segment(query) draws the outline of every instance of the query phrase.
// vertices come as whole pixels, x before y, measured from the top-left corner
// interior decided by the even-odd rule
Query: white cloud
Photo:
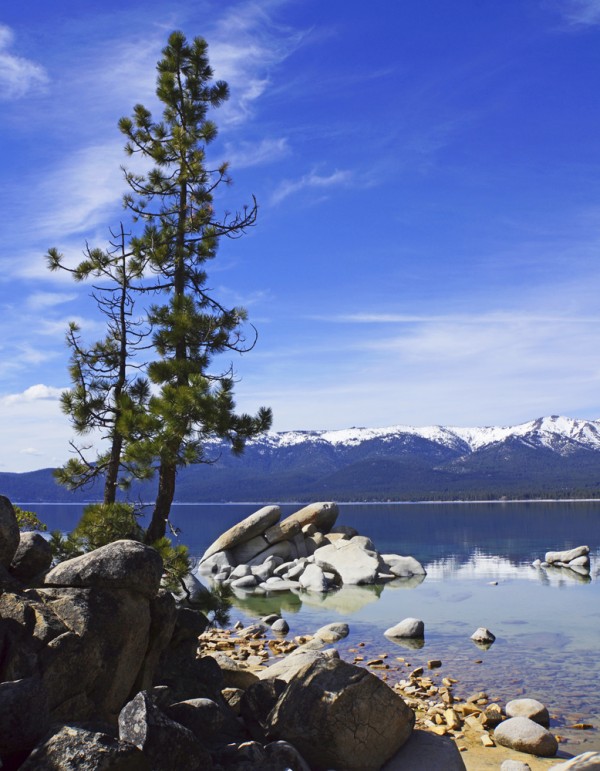
[[[25,389],[22,393],[10,394],[0,398],[1,405],[10,405],[35,402],[40,400],[57,401],[64,389],[54,387],[41,384],[36,384]]]
[[[346,187],[352,182],[353,176],[349,170],[338,170],[327,176],[319,174],[313,171],[296,180],[284,180],[276,189],[272,195],[271,200],[273,204],[281,203],[286,198],[305,189],[316,189],[325,190],[335,187]]]
[[[0,100],[17,99],[21,98],[30,92],[46,85],[48,81],[48,77],[43,67],[23,57],[11,53],[10,49],[14,41],[14,35],[11,29],[5,25],[0,24]]]
[[[3,444],[0,448],[0,467],[15,472],[24,472],[46,467],[57,467],[69,457],[69,441],[72,437],[72,429],[68,420],[62,413],[56,395],[52,398],[51,393],[61,391],[47,386],[37,385],[21,394],[13,394],[8,397],[0,398],[0,421],[2,425]],[[49,396],[43,397],[44,392]]]

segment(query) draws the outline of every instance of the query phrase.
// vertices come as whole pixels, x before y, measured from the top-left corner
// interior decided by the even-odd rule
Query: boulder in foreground
[[[108,544],[93,551],[59,564],[46,575],[44,582],[46,586],[73,587],[88,587],[112,589],[125,589],[136,592],[150,599],[156,596],[159,588],[163,570],[162,559],[156,550],[139,542],[131,540],[119,540]]]
[[[496,743],[519,751],[542,757],[554,757],[558,749],[557,739],[547,730],[535,722],[525,717],[512,717],[500,724],[494,731],[494,739]]]
[[[397,752],[410,736],[415,722],[415,714],[394,691],[370,672],[338,659],[321,657],[311,662],[292,679],[269,716],[271,735],[294,745],[309,765],[324,768],[342,768],[348,771],[376,771]]]

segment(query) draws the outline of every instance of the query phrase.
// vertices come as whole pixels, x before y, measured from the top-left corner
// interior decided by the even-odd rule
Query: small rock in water
[[[424,621],[410,617],[404,619],[394,626],[388,629],[384,633],[385,635],[393,638],[424,638]]]
[[[268,615],[261,618],[261,623],[271,626],[275,622],[281,619],[280,615],[276,613],[273,613]],[[243,628],[242,626],[238,628]]]
[[[285,619],[279,618],[271,624],[271,628],[274,633],[281,634],[287,634],[289,631],[289,626]]]
[[[430,669],[438,668],[442,666],[442,661],[438,659],[433,659],[435,660],[429,660],[427,663],[427,667]]]
[[[495,641],[496,637],[488,629],[483,627],[479,627],[471,636],[471,638],[474,642],[487,645],[491,644]]]

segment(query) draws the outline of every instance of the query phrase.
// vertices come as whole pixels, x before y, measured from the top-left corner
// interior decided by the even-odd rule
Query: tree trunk
[[[162,461],[159,470],[159,478],[157,496],[155,501],[155,505],[150,523],[145,535],[145,543],[150,544],[165,536],[167,523],[169,517],[171,505],[175,494],[176,470],[176,464]]]
[[[109,505],[115,503],[118,483],[118,477],[120,466],[120,462],[123,440],[122,434],[116,432],[112,439],[111,454],[109,463],[106,471],[104,489],[104,504]]]

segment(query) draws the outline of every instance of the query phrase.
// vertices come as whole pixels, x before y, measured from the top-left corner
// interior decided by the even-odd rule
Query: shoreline
[[[433,666],[416,665],[410,661],[410,651],[400,656],[396,647],[388,648],[385,638],[380,645],[362,641],[347,645],[341,640],[328,645],[324,643],[319,648],[335,647],[341,659],[365,669],[382,680],[400,696],[415,713],[415,729],[451,738],[459,750],[467,771],[496,771],[504,760],[517,760],[527,763],[532,771],[548,769],[589,749],[573,732],[555,725],[549,729],[559,740],[559,749],[555,757],[545,758],[510,749],[495,743],[493,737],[493,720],[485,714],[490,705],[502,708],[504,700],[482,687],[479,691],[463,695],[454,692],[455,687],[460,692],[460,682],[445,671],[452,666],[442,661],[432,661]],[[257,620],[245,629],[252,632],[247,635],[237,627],[207,630],[199,638],[198,655],[225,655],[232,660],[231,677],[234,671],[249,672],[255,675],[265,672],[269,667],[303,649],[310,649],[315,638],[313,634],[295,635],[292,639],[271,633],[266,629],[260,633],[256,627],[261,621]],[[552,705],[547,705],[555,721],[560,719]],[[452,728],[447,720],[457,721]]]
[[[595,498],[538,498],[462,500],[419,500],[409,501],[373,500],[365,501],[339,500],[338,503],[356,506],[370,506],[377,505],[390,506],[397,505],[401,506],[410,505],[464,505],[501,504],[554,503],[600,503],[600,497]],[[241,506],[245,505],[258,506],[264,506],[264,500],[250,501],[174,502],[172,506]],[[55,502],[15,500],[16,504],[21,506],[25,505],[30,506],[40,505],[49,506],[75,506],[80,507],[101,502],[100,500],[92,500],[80,502]],[[311,501],[285,501],[275,504],[282,506],[301,506],[308,505]],[[153,505],[154,501],[141,502],[142,507]]]

